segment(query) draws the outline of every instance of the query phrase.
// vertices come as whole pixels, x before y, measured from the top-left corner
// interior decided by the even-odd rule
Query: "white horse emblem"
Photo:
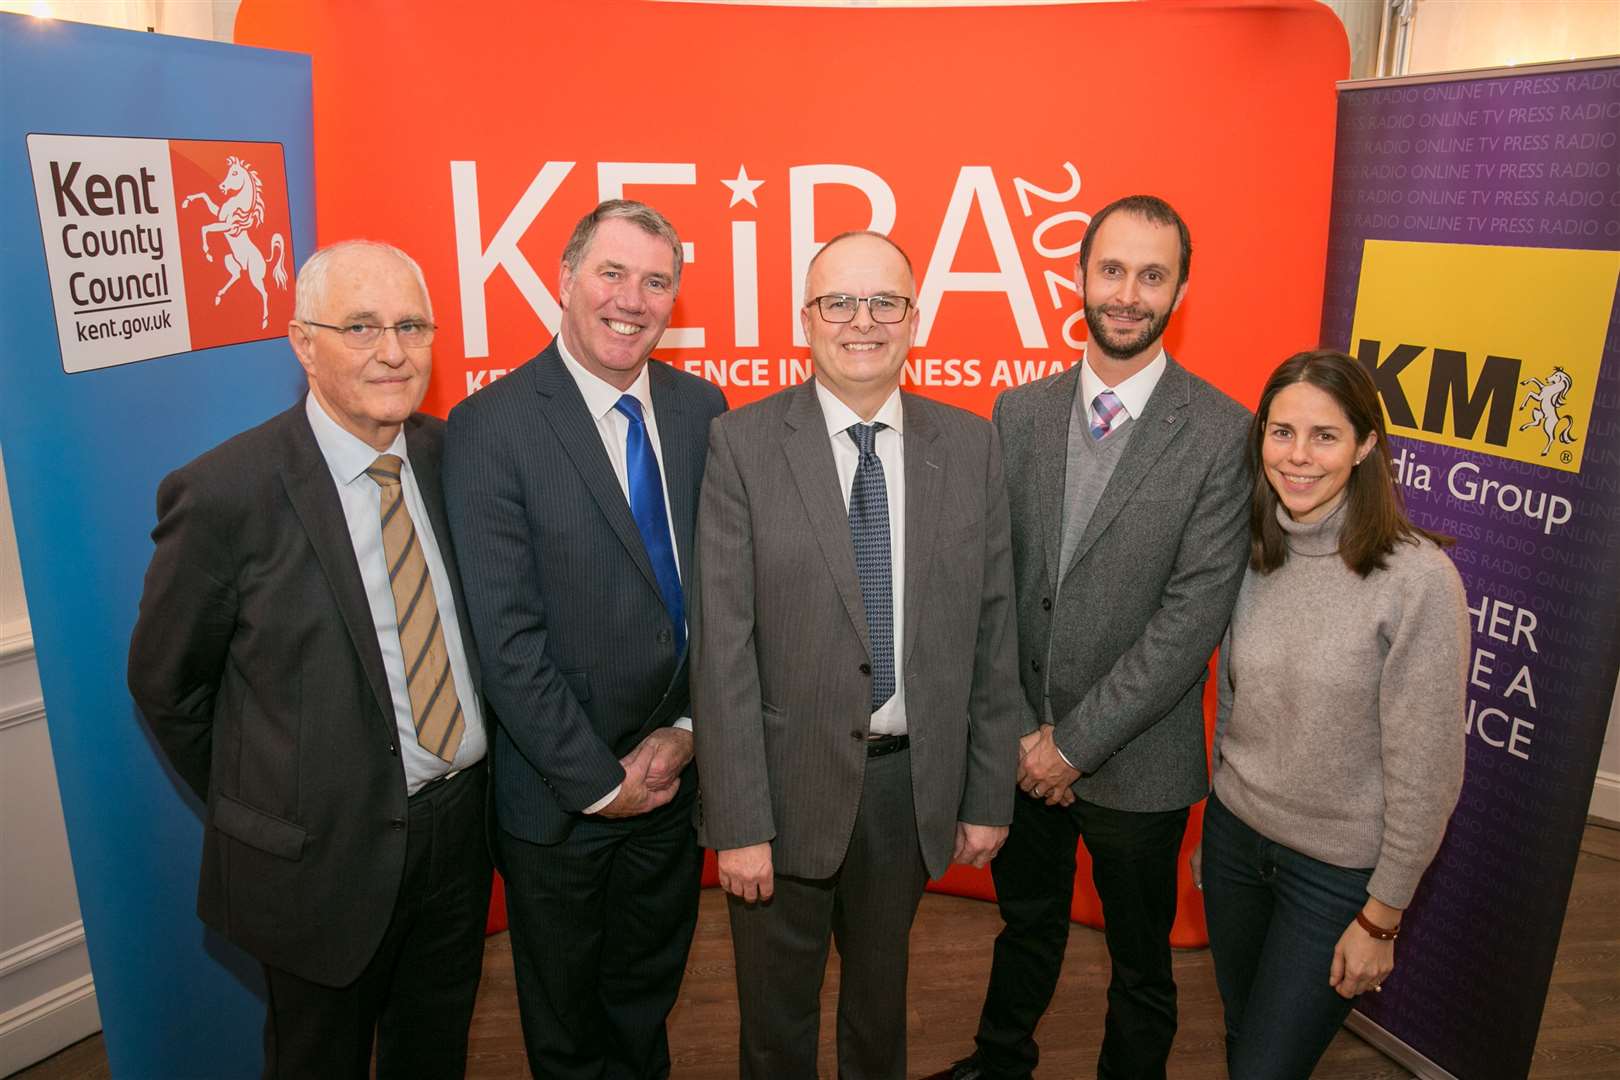
[[[1518,406],[1520,410],[1531,407],[1530,419],[1519,427],[1520,432],[1539,425],[1546,437],[1546,443],[1540,455],[1545,457],[1551,449],[1555,440],[1567,444],[1576,441],[1571,433],[1573,417],[1560,415],[1560,409],[1565,402],[1572,383],[1572,377],[1560,367],[1555,367],[1545,381],[1532,378],[1521,380],[1520,386],[1527,385],[1532,387]]]
[[[217,185],[225,197],[218,206],[205,192],[187,195],[180,205],[183,210],[195,200],[202,200],[216,220],[200,229],[204,256],[212,263],[213,255],[209,247],[209,234],[224,233],[230,250],[224,257],[224,265],[231,276],[215,295],[214,302],[218,307],[224,295],[238,280],[245,268],[250,281],[261,297],[261,328],[268,327],[268,296],[264,281],[268,261],[247,232],[263,224],[265,213],[261,182],[256,170],[235,155],[228,157],[226,177]],[[274,233],[269,247],[274,258],[273,281],[285,291],[288,279],[284,266],[285,249],[282,234]]]

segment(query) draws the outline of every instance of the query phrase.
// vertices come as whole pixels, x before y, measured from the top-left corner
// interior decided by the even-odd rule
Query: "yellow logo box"
[[[1350,350],[1375,376],[1391,433],[1578,473],[1620,271],[1620,252],[1371,240],[1365,242]]]

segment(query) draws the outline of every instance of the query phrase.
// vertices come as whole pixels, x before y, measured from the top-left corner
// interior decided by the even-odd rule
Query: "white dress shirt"
[[[903,411],[899,388],[894,389],[872,419],[886,426],[875,437],[875,452],[883,467],[888,507],[891,556],[891,579],[895,689],[894,695],[871,716],[870,734],[901,734],[906,733],[904,657],[904,567],[905,529]],[[815,388],[828,431],[846,513],[860,456],[857,446],[846,430],[852,425],[866,422],[818,381]]]
[[[486,733],[461,638],[453,589],[414,475],[402,429],[386,452],[400,457],[402,496],[417,535],[431,579],[452,675],[465,723],[462,741],[453,761],[447,763],[418,744],[380,522],[381,488],[365,473],[381,453],[336,424],[311,392],[306,397],[306,414],[337,489],[374,624],[393,705],[401,756],[410,795],[441,775],[460,770],[485,758]]]
[[[1092,420],[1090,405],[1103,390],[1112,390],[1132,420],[1139,418],[1167,366],[1167,355],[1162,346],[1157,356],[1146,366],[1116,386],[1109,387],[1094,371],[1088,358],[1083,360],[1080,376],[1080,387],[1088,423]]]
[[[627,448],[630,420],[615,407],[625,393],[635,397],[640,403],[649,441],[657,460],[673,551],[677,552],[676,573],[680,575],[678,554],[679,548],[675,535],[663,454],[650,392],[650,377],[645,363],[629,388],[622,391],[586,369],[574,357],[560,333],[556,343],[566,369],[577,384],[628,504],[629,490]],[[582,811],[587,814],[597,813],[615,799],[622,788],[622,783]],[[692,727],[691,717],[681,716],[672,726],[689,732]]]

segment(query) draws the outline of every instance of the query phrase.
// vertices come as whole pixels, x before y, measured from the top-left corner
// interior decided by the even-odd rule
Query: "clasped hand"
[[[652,732],[620,761],[626,774],[617,796],[599,812],[605,817],[620,818],[645,814],[670,802],[679,790],[681,773],[693,755],[693,737],[691,731],[670,727],[661,727]]]
[[[1082,775],[1065,761],[1053,741],[1053,725],[1043,724],[1037,730],[1022,737],[1020,741],[1020,759],[1017,776],[1019,787],[1033,797],[1044,800],[1048,806],[1069,806],[1075,799],[1072,786]]]

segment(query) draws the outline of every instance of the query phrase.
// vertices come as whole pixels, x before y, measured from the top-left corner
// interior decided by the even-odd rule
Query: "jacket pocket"
[[[222,833],[246,845],[287,860],[300,860],[307,835],[304,828],[256,809],[221,792],[216,798],[212,813],[212,824]]]
[[[584,670],[566,670],[561,673],[577,702],[582,703],[590,699],[591,693],[588,672]]]

